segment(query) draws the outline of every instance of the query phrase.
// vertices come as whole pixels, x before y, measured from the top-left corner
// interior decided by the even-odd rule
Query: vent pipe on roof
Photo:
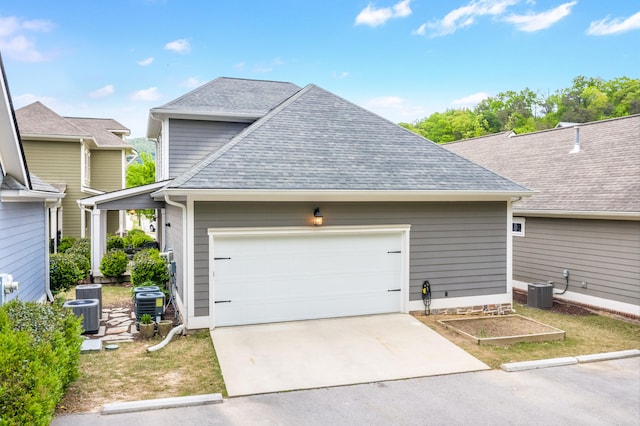
[[[578,126],[576,126],[574,127],[575,131],[575,139],[573,149],[568,153],[576,153],[580,152],[581,148],[580,141],[579,129],[580,130]]]

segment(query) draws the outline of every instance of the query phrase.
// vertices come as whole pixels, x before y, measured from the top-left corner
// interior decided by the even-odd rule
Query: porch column
[[[54,206],[49,208],[49,244],[53,243],[53,252],[57,252],[58,238],[57,231],[58,233],[58,207]]]
[[[106,252],[106,248],[107,210],[93,209],[92,211],[91,224],[91,256],[92,274],[95,276],[101,276],[100,269],[100,263],[102,258]]]

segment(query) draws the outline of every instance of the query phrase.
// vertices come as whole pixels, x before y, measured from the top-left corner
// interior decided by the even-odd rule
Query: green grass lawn
[[[569,315],[546,310],[537,309],[514,303],[517,313],[545,324],[566,331],[566,339],[562,341],[531,343],[520,343],[503,346],[480,346],[445,328],[436,322],[440,319],[462,318],[465,316],[445,315],[437,315],[425,316],[421,314],[416,315],[417,318],[451,341],[493,368],[498,368],[503,363],[544,359],[560,357],[584,355],[633,349],[640,349],[640,325],[602,315]]]

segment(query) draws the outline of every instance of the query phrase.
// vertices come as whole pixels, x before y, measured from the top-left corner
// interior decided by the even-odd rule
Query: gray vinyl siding
[[[63,142],[23,140],[23,147],[30,172],[35,174],[50,184],[66,184],[66,196],[62,199],[63,219],[63,236],[74,236],[79,237],[81,233],[81,211],[75,201],[90,195],[81,192],[81,145],[77,142]]]
[[[636,305],[640,305],[640,221],[585,220],[526,217],[524,237],[513,237],[514,244],[513,265],[514,279],[526,282],[539,282],[554,281],[559,288],[564,289],[563,269],[568,269],[570,273],[569,291],[592,296]],[[587,283],[587,289],[581,287],[582,281]]]
[[[45,234],[45,210],[43,202],[32,202],[28,203],[18,202],[4,203],[0,202],[0,233],[2,240],[0,247],[0,273],[7,273],[13,275],[14,280],[20,284],[18,290],[5,296],[7,301],[17,298],[23,301],[39,301],[45,294],[45,278],[47,271],[45,256],[45,250],[47,246],[47,238]]]
[[[218,150],[223,145],[250,124],[246,123],[221,122],[169,119],[169,131],[171,142],[169,146],[169,178],[175,178],[188,170],[207,155]]]
[[[183,216],[182,211],[180,208],[167,204],[165,208],[165,235],[166,239],[163,245],[163,249],[164,251],[172,249],[174,253],[174,259],[176,263],[176,282],[179,294],[182,300],[184,300],[183,279],[183,272],[186,267],[184,263],[183,249]]]
[[[433,298],[457,297],[506,293],[507,219],[506,202],[485,203],[320,203],[325,226],[340,225],[379,225],[410,224],[410,300],[419,300],[423,280],[430,280]],[[318,203],[237,203],[195,202],[194,252],[195,316],[208,316],[209,296],[208,245],[208,228],[237,227],[311,226],[311,214]]]

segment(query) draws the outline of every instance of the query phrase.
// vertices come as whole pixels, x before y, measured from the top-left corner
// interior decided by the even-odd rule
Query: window
[[[524,237],[525,235],[525,223],[526,219],[523,217],[514,217],[512,223],[512,235],[515,236],[519,236]]]
[[[91,179],[90,178],[91,174],[90,161],[91,153],[89,149],[86,145],[82,144],[81,169],[81,174],[82,186],[90,186]]]

